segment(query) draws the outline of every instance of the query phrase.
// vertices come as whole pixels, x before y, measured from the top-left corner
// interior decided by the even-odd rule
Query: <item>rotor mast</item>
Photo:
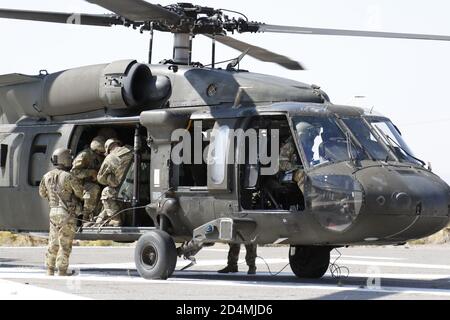
[[[190,34],[184,33],[174,33],[173,61],[178,64],[190,65],[191,61],[191,51],[192,39]]]

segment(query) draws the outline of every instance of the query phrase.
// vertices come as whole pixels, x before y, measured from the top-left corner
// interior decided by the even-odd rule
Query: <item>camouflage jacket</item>
[[[89,147],[81,152],[77,155],[73,162],[73,166],[71,172],[75,177],[81,180],[86,181],[94,182],[104,159],[105,158],[92,151]]]
[[[289,171],[297,169],[299,167],[299,163],[298,159],[295,145],[292,137],[290,137],[284,144],[280,149],[280,151],[279,166],[281,171]]]
[[[100,169],[97,177],[97,181],[101,184],[107,186],[115,188],[119,186],[123,180],[124,176],[129,168],[130,164],[133,159],[133,149],[129,146],[124,146],[122,147],[118,147],[112,150],[112,151],[105,159]]]
[[[83,187],[80,181],[70,173],[59,169],[55,169],[44,175],[39,187],[39,193],[41,197],[48,200],[50,208],[63,208],[69,213],[73,214],[76,210],[76,208],[79,204],[83,196]]]

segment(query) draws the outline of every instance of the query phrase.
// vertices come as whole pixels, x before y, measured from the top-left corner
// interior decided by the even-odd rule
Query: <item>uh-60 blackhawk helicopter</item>
[[[334,105],[319,87],[272,76],[251,73],[238,68],[239,61],[246,55],[293,70],[303,69],[301,64],[286,57],[232,38],[227,33],[262,32],[395,38],[449,41],[450,37],[443,36],[307,28],[271,25],[250,21],[243,15],[233,12],[238,18],[227,16],[227,11],[181,3],[164,7],[139,0],[90,0],[114,13],[101,15],[27,11],[0,9],[0,17],[5,18],[109,27],[117,24],[151,32],[149,65],[130,60],[77,68],[51,74],[43,72],[36,76],[13,74],[0,76],[0,229],[18,232],[46,232],[48,228],[48,206],[38,195],[38,185],[43,175],[51,169],[50,158],[55,148],[70,148],[74,154],[83,149],[101,128],[114,128],[123,142],[134,146],[134,161],[121,186],[120,196],[125,205],[122,227],[79,228],[78,239],[108,239],[120,242],[136,242],[135,260],[138,272],[146,279],[168,278],[173,274],[178,256],[191,259],[202,247],[218,243],[286,244],[291,246],[289,259],[292,270],[298,277],[321,278],[328,269],[331,249],[344,246],[400,244],[435,233],[448,224],[450,211],[450,187],[412,154],[395,125],[387,118],[372,111],[354,107]],[[289,138],[295,145],[295,171],[269,171],[273,164],[263,160],[260,153],[265,149],[272,156]],[[174,33],[173,59],[151,65],[153,31]],[[191,61],[192,40],[200,34],[212,39],[212,63],[207,66]],[[226,69],[216,68],[215,42],[240,50],[242,55],[231,61]],[[190,138],[195,142],[191,150],[183,150],[180,154],[185,161],[202,154],[199,161],[174,162],[173,151]],[[292,174],[303,172],[303,185],[293,182]],[[258,133],[253,143],[247,129],[253,129]],[[182,138],[172,133],[178,129],[188,133]],[[251,146],[256,147],[256,160],[252,161]],[[240,138],[231,132],[245,132]]]

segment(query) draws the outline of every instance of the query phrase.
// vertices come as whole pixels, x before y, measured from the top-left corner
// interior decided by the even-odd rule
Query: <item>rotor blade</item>
[[[259,24],[259,32],[283,33],[298,34],[325,35],[342,36],[364,37],[383,38],[408,39],[427,40],[450,41],[450,36],[422,34],[397,33],[387,32],[366,31],[354,30],[332,29],[313,28],[303,27],[298,27],[274,25]]]
[[[134,22],[164,21],[176,23],[180,20],[180,16],[174,12],[170,11],[159,5],[154,5],[142,0],[85,0],[91,3],[96,4],[130,20]]]
[[[305,70],[303,66],[298,62],[291,59],[285,56],[278,54],[257,46],[255,46],[228,36],[216,35],[215,40],[223,44],[241,52],[244,52],[248,50],[248,55],[256,59],[266,62],[270,62],[275,63],[286,68],[290,70]],[[204,35],[212,39],[214,37],[209,35]]]
[[[14,19],[25,20],[49,22],[57,23],[76,24],[95,26],[110,26],[118,24],[122,24],[120,17],[114,14],[99,15],[85,14],[76,14],[56,12],[34,11],[17,10],[5,9],[0,9],[0,18]]]

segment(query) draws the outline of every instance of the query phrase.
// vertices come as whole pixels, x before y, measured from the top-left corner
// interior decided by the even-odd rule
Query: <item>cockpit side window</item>
[[[303,117],[294,117],[294,124],[298,140],[303,150],[306,162],[310,166],[314,166],[327,163],[345,161],[350,159],[348,144],[348,138],[338,126],[333,118],[327,117],[301,116]]]

